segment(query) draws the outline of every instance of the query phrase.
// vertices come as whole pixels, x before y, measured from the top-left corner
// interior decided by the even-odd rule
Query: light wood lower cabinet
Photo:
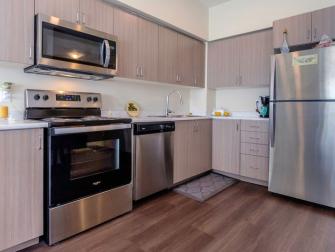
[[[269,170],[268,165],[268,158],[264,157],[257,156],[251,155],[247,155],[241,154],[241,170],[240,175],[246,177],[255,179],[263,181],[268,181]]]
[[[175,184],[183,181],[205,172],[211,170],[211,162],[212,124],[211,120],[198,120],[194,121],[176,121],[176,130],[173,137],[174,154],[173,182]]]
[[[0,251],[10,248],[37,238],[43,234],[43,129],[30,129],[28,130],[22,130],[0,131],[0,190],[1,194],[0,201]]]
[[[212,155],[213,165],[213,169],[216,170],[238,175],[240,172],[240,120],[213,120],[213,151]]]
[[[268,126],[268,121],[244,120],[228,120],[213,120],[213,169],[226,175],[230,175],[238,179],[262,185],[266,185],[268,180],[269,168],[269,163]]]

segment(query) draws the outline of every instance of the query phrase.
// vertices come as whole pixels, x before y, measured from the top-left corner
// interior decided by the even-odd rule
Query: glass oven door
[[[72,134],[62,132],[58,133],[55,130],[51,135],[51,143],[49,173],[49,203],[51,207],[66,203],[80,198],[131,183],[131,132],[130,125],[125,129],[120,129],[101,131],[70,133]],[[105,128],[105,126],[97,126],[95,127],[77,127],[78,130],[83,131],[87,128],[96,130],[100,128]],[[63,128],[67,130],[70,128]]]

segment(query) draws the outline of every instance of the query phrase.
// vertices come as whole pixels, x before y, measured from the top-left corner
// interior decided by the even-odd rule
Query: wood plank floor
[[[25,251],[44,252],[53,252],[64,251],[79,252],[150,251],[171,251],[176,252],[181,251],[185,252],[204,251],[233,251],[282,252],[288,251],[301,252],[309,251],[314,252],[335,251],[335,210],[305,203],[274,195],[267,192],[266,188],[246,183],[240,182],[217,195],[204,203],[199,203],[173,192],[169,192],[161,196],[142,203],[135,208],[133,212],[51,247],[49,247],[42,243]]]

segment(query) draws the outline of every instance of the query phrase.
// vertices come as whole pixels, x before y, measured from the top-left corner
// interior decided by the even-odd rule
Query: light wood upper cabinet
[[[20,244],[37,238],[43,234],[43,129],[33,129],[29,130],[0,131],[0,190],[1,194],[0,201],[0,251],[16,246]]]
[[[0,0],[0,28],[1,32],[0,47],[0,61],[15,62],[13,63],[33,64],[34,36],[34,0]]]
[[[94,29],[110,34],[114,34],[114,9],[112,5],[102,0],[80,0],[81,23],[86,26],[90,28]]]
[[[140,79],[151,81],[158,81],[158,50],[159,26],[156,24],[141,18],[138,18],[138,66],[137,72]]]
[[[240,37],[239,41],[240,45],[240,75],[239,86],[270,86],[270,77],[271,55],[273,54],[272,41],[273,35],[272,30],[265,30],[246,35]]]
[[[194,81],[194,85],[197,87],[205,87],[205,44],[201,41],[194,40],[193,47],[193,61]]]
[[[325,34],[329,36],[333,39],[335,39],[335,6],[312,12],[312,42],[318,42],[321,40],[321,36]]]
[[[237,86],[239,79],[239,47],[236,38],[231,38],[222,40],[209,43],[208,56],[208,88],[214,88],[232,86]]]
[[[37,14],[39,13],[51,16],[54,16],[68,21],[80,23],[80,0],[35,0],[35,13]]]
[[[159,29],[159,65],[158,76],[160,82],[173,83],[177,83],[177,74],[178,68],[177,70],[178,60],[178,34],[174,31],[164,27],[160,26]]]
[[[213,148],[212,155],[213,169],[216,170],[226,172],[231,174],[240,175],[240,120],[213,120]]]
[[[283,19],[273,22],[273,44],[274,48],[281,48],[283,41],[283,33],[287,30],[287,41],[290,46],[306,44],[310,43],[312,39],[312,29],[311,31],[312,23],[312,17],[311,13],[306,13],[308,14],[304,14]]]
[[[138,56],[138,25],[137,27],[138,19],[136,16],[130,14],[119,9],[114,9],[114,32],[117,37],[119,41],[118,50],[118,76],[128,78],[136,79],[138,74],[137,68]]]
[[[211,170],[211,154],[212,132],[212,124],[211,120],[196,120],[194,121],[177,121],[173,139],[174,153],[173,183],[175,184],[188,179],[205,172]]]
[[[251,86],[266,86],[270,85],[270,66],[272,51],[272,30],[264,30],[248,34],[209,43],[208,54],[208,87],[213,89],[222,87]]]
[[[178,78],[177,82],[180,84],[189,86],[193,86],[194,84],[193,60],[193,39],[181,34],[178,34],[178,57],[177,64],[178,74]]]

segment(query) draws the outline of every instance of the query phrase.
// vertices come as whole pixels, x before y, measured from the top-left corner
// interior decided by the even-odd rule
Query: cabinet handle
[[[242,75],[240,75],[239,80],[239,86],[243,85],[242,84],[243,79]]]
[[[259,151],[260,150],[250,149],[251,152],[258,153]]]
[[[32,47],[30,47],[29,50],[29,59],[32,59]]]
[[[176,78],[176,82],[179,82],[179,75],[177,73]]]
[[[139,66],[136,66],[136,76],[139,77],[140,75]]]
[[[260,138],[254,137],[250,137],[250,139],[256,140],[260,140]]]
[[[194,83],[195,88],[197,85],[197,78],[195,76]]]
[[[307,31],[307,40],[311,40],[311,31],[309,28]]]
[[[42,136],[39,136],[39,145],[38,150],[42,150]]]
[[[317,28],[314,28],[314,32],[313,30],[314,34],[313,37],[314,35],[314,40],[317,41]]]
[[[251,128],[259,129],[261,127],[257,126],[248,126]]]
[[[141,77],[144,77],[144,72],[143,67],[140,67],[140,73]]]
[[[76,23],[79,24],[80,22],[80,14],[78,11],[76,14]]]
[[[86,25],[86,14],[84,13],[82,13],[82,24]]]
[[[250,166],[249,167],[249,168],[257,170],[260,169],[258,167]]]
[[[237,122],[236,127],[236,131],[239,131],[239,124]]]

